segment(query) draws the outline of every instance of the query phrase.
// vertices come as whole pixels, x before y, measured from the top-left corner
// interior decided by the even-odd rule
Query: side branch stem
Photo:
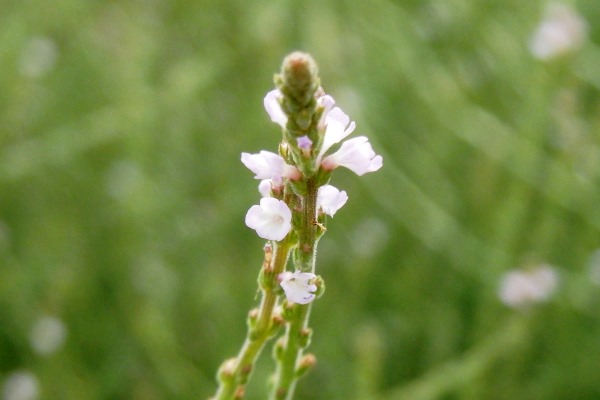
[[[269,276],[269,282],[262,285],[262,300],[258,310],[258,316],[255,324],[249,326],[246,339],[237,357],[233,359],[232,368],[227,368],[226,362],[219,373],[220,384],[216,394],[212,399],[217,400],[236,400],[244,398],[245,385],[254,367],[255,363],[265,344],[272,334],[274,308],[278,297],[274,289],[278,284],[276,277],[285,270],[291,247],[290,240],[286,238],[274,246],[274,257],[271,265],[263,265],[262,276]]]

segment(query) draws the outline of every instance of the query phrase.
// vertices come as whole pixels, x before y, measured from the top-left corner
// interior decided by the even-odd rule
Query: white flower
[[[582,17],[571,7],[566,4],[552,4],[547,9],[544,18],[535,31],[530,42],[530,50],[535,57],[542,60],[548,60],[562,55],[568,52],[579,48],[585,39],[586,31],[586,24]]]
[[[52,70],[56,64],[58,56],[58,48],[56,44],[51,38],[41,36],[43,37],[33,37],[27,42],[21,51],[18,62],[18,69],[21,74],[30,78],[40,78]]]
[[[547,265],[542,265],[527,271],[514,270],[507,273],[502,280],[499,290],[499,296],[502,302],[510,307],[517,308],[548,300],[558,287],[558,275],[554,268]]]
[[[280,100],[283,96],[281,92],[277,88],[267,93],[264,99],[264,106],[272,121],[278,124],[285,129],[288,119],[286,115],[283,111],[280,104]]]
[[[271,197],[272,183],[273,182],[269,179],[263,179],[259,184],[258,189],[259,193],[264,197]]]
[[[324,185],[319,187],[317,195],[317,209],[321,209],[324,213],[329,215],[329,216],[333,217],[336,212],[347,202],[348,198],[346,191],[341,191],[331,185]]]
[[[281,194],[284,188],[284,184],[280,179],[277,183],[270,179],[264,179],[259,183],[258,190],[262,197],[274,197],[272,196],[279,197],[277,195]]]
[[[246,225],[252,229],[256,230],[257,234],[263,239],[280,241],[284,239],[291,229],[291,221],[292,215],[291,211],[285,202],[271,197],[265,197],[260,200],[260,205],[255,205],[250,208],[246,215],[245,220]]]
[[[317,161],[318,163],[323,156],[334,144],[338,143],[345,138],[351,133],[353,132],[356,126],[355,122],[350,120],[349,116],[342,111],[339,107],[335,107],[328,112],[325,118],[325,130],[322,147],[321,147]]]
[[[316,274],[298,271],[292,273],[287,271],[280,274],[279,278],[281,282],[280,284],[284,291],[287,299],[289,303],[307,304],[311,302],[316,296],[314,292],[317,290],[317,286],[313,283],[310,282],[316,278]]]
[[[16,371],[7,376],[4,382],[2,391],[4,400],[34,400],[39,397],[40,387],[39,382],[35,375],[28,371]]]
[[[60,348],[64,342],[66,337],[66,330],[65,326],[61,320],[55,317],[49,316],[44,316],[39,319],[36,322],[33,326],[29,336],[31,345],[35,352],[41,355],[48,355],[54,352]]]
[[[335,101],[332,96],[328,95],[323,95],[317,99],[318,106],[323,107],[323,112],[320,119],[318,126],[319,130],[323,129],[325,127],[326,121],[328,114],[332,109],[335,104]]]
[[[349,140],[343,143],[339,150],[323,159],[321,164],[324,169],[328,170],[332,170],[339,166],[343,166],[351,170],[360,176],[366,173],[376,171],[382,167],[382,156],[376,155],[366,137],[361,136]]]
[[[382,167],[382,157],[375,154],[366,137],[358,137],[345,142],[338,151],[324,158],[327,151],[334,145],[340,142],[354,131],[356,124],[338,107],[334,107],[336,101],[330,96],[324,94],[317,99],[317,106],[323,109],[318,126],[319,131],[324,132],[323,141],[316,159],[317,164],[321,164],[325,170],[332,170],[338,166],[345,166],[359,175],[378,170]],[[248,153],[242,153],[242,162],[256,174],[255,179],[272,179],[275,184],[280,184],[282,178],[298,179],[301,175],[297,168],[287,165],[281,157],[273,153],[261,151],[261,153],[252,155]],[[281,107],[280,100],[284,95],[277,89],[267,93],[264,99],[264,106],[271,119],[285,129],[288,119]],[[297,144],[303,151],[310,151],[312,143],[308,137],[299,137]]]
[[[280,183],[283,178],[288,178],[294,180],[300,178],[300,172],[296,167],[286,164],[283,158],[277,154],[262,150],[259,154],[242,153],[241,160],[246,167],[256,174],[255,179],[271,179],[276,183]]]

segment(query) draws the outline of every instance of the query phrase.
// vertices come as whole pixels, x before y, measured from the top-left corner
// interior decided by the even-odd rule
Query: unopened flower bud
[[[265,254],[264,258],[263,267],[266,270],[271,269],[271,266],[273,254],[273,247],[271,243],[266,243],[263,248],[264,254]]]
[[[278,332],[281,327],[285,325],[285,320],[281,314],[281,310],[278,312],[276,311],[272,318],[272,322],[268,335],[270,337],[274,336]]]
[[[240,400],[244,398],[245,394],[245,386],[241,385],[237,387],[235,391],[234,396],[233,398],[236,400]]]
[[[258,318],[259,314],[259,310],[256,308],[255,308],[249,311],[247,321],[249,329],[254,329],[256,325]]]
[[[285,340],[284,338],[280,338],[275,344],[273,347],[273,358],[276,360],[282,360],[284,351],[285,349]]]
[[[296,375],[298,378],[304,375],[305,373],[316,365],[316,358],[313,353],[308,353],[302,357],[299,363],[296,371]]]
[[[217,379],[221,382],[227,382],[232,380],[234,376],[237,360],[238,359],[234,357],[226,360],[222,363],[218,371]]]
[[[299,339],[298,343],[301,348],[305,348],[309,346],[311,340],[312,334],[312,329],[308,328],[304,328],[300,331],[299,335]]]

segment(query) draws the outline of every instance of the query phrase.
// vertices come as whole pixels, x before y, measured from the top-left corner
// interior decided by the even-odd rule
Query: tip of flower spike
[[[290,96],[296,101],[299,108],[304,108],[310,101],[314,99],[314,95],[319,87],[318,70],[317,64],[311,56],[307,53],[297,51],[287,55],[283,61],[281,74],[282,82],[282,91],[286,94]]]

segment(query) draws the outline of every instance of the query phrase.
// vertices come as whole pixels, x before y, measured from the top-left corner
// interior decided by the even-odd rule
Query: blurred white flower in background
[[[389,242],[391,237],[389,226],[384,220],[377,218],[366,218],[359,222],[354,228],[351,233],[350,239],[352,254],[364,258],[370,258],[382,251]],[[366,268],[370,263],[363,263]]]
[[[585,39],[587,28],[585,20],[570,6],[566,4],[555,3],[548,6],[543,19],[537,27],[530,41],[530,52],[537,58],[543,60],[549,60],[580,48]]]
[[[52,316],[43,316],[36,321],[32,327],[29,337],[32,349],[38,354],[43,356],[52,354],[59,349],[63,345],[66,338],[67,331],[65,326],[61,320]]]
[[[4,381],[2,395],[3,393],[3,400],[34,400],[38,398],[39,394],[39,383],[37,378],[30,371],[16,371],[7,376],[6,380]]]
[[[34,37],[27,42],[21,51],[19,56],[17,68],[19,73],[24,76],[31,78],[40,78],[52,69],[55,65],[58,54],[57,46],[52,39],[45,37]]]
[[[127,160],[114,161],[108,170],[106,178],[106,191],[111,197],[119,201],[126,201],[144,186],[145,180],[144,173],[138,163],[134,161],[125,159]]]
[[[509,307],[518,308],[524,307],[536,303],[547,301],[557,289],[559,281],[558,275],[555,269],[548,265],[543,264],[534,268],[525,270],[512,270],[505,274],[501,282],[498,295],[503,303]]]

